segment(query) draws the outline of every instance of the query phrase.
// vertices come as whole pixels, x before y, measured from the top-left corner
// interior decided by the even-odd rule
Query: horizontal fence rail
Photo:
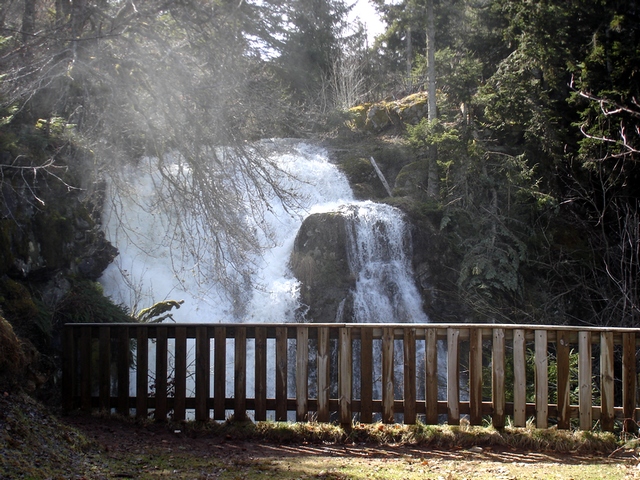
[[[64,333],[63,358],[63,406],[65,410],[97,408],[161,420],[224,420],[228,418],[261,420],[336,421],[342,424],[384,422],[459,424],[463,417],[476,426],[488,418],[495,427],[522,426],[532,420],[539,429],[548,427],[613,430],[636,430],[638,415],[637,357],[640,329],[609,329],[527,325],[433,324],[67,324]]]

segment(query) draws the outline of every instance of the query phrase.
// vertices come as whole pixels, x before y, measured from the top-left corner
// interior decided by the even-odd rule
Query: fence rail
[[[607,329],[528,325],[432,324],[69,324],[65,326],[63,345],[63,405],[66,410],[99,408],[161,420],[193,418],[197,420],[242,418],[308,421],[370,422],[441,423],[458,424],[463,416],[475,425],[489,417],[494,426],[501,429],[509,419],[514,426],[523,426],[532,418],[538,428],[575,426],[586,431],[593,428],[635,430],[638,417],[637,355],[640,329]]]

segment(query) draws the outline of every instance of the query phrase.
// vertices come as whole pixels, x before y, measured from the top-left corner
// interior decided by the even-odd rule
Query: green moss
[[[124,306],[114,304],[109,298],[105,297],[102,287],[99,283],[86,280],[76,280],[73,284],[70,290],[57,306],[54,318],[55,324],[74,323],[107,323],[130,322],[134,321]]]
[[[48,349],[52,336],[52,326],[50,313],[40,302],[33,298],[28,288],[24,285],[6,277],[0,280],[0,306],[6,318],[13,326],[18,336],[28,339],[41,351]]]

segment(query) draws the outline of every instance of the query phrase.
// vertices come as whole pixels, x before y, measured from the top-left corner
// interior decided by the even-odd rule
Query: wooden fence
[[[513,426],[524,426],[530,418],[542,429],[554,424],[559,428],[577,427],[587,430],[596,427],[609,431],[616,427],[634,431],[638,417],[637,355],[640,329],[606,329],[527,325],[429,324],[69,324],[65,326],[63,345],[63,405],[66,410],[98,408],[162,420],[168,419],[223,420],[233,414],[235,419],[274,420],[361,422],[443,423],[458,424],[463,416],[472,424],[481,424],[487,418],[499,429],[510,419]]]

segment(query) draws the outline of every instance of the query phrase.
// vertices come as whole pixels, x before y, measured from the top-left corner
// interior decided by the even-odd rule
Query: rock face
[[[346,219],[338,213],[320,213],[311,215],[305,219],[295,239],[294,248],[291,259],[291,267],[295,276],[302,283],[301,300],[308,310],[303,313],[307,321],[318,323],[330,323],[335,322],[338,308],[349,297],[349,293],[355,286],[355,280],[350,272],[346,246]]]

